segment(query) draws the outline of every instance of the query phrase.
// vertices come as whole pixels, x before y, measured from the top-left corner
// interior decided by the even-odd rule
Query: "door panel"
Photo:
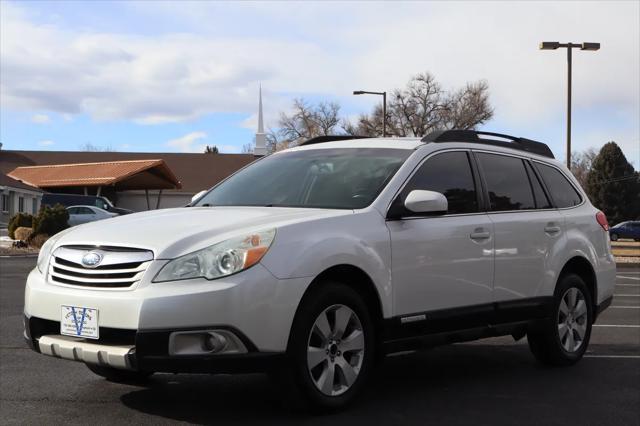
[[[564,236],[564,220],[561,214],[555,210],[545,210],[522,213],[498,213],[488,215],[494,224],[495,234],[495,262],[494,301],[501,301],[542,296],[541,292],[548,278],[547,273],[553,273],[551,266],[555,247],[559,247]]]
[[[400,220],[387,221],[392,247],[392,275],[394,290],[394,302],[395,316],[435,310],[483,304],[492,302],[493,256],[493,226],[488,216],[480,211],[479,185],[472,172],[469,154],[464,149],[436,153],[425,160],[399,194],[389,210],[390,216]],[[420,217],[404,208],[404,200],[412,190],[428,190],[442,193],[448,200],[448,210],[446,215],[440,216]]]
[[[479,152],[475,154],[483,177],[490,205],[489,217],[493,223],[494,231],[494,239],[495,267],[493,289],[495,301],[502,301],[541,296],[546,283],[553,271],[550,265],[555,255],[554,249],[560,246],[564,235],[565,225],[563,216],[556,210],[552,208],[550,201],[537,176],[528,162],[518,157]]]
[[[433,310],[489,303],[492,302],[493,252],[492,223],[486,215],[481,214],[432,218],[423,218],[388,222],[392,244],[392,263],[395,294],[395,315],[402,315]]]

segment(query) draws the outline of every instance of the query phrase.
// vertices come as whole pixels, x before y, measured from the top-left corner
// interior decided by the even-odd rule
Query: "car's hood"
[[[243,233],[265,228],[276,227],[307,220],[339,215],[352,214],[352,210],[339,210],[263,207],[190,207],[184,208],[164,209],[127,215],[89,223],[75,227],[62,235],[55,244],[55,248],[62,245],[88,245],[117,246],[150,249],[154,251],[156,259],[168,259],[188,253]]]

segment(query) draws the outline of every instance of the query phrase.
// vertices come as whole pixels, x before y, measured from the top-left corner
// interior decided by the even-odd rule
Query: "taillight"
[[[608,221],[605,214],[603,212],[599,211],[598,211],[596,215],[596,219],[598,223],[605,231],[609,231],[609,226]]]

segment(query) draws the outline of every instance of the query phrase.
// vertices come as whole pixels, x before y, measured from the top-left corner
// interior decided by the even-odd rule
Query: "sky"
[[[277,128],[279,113],[290,109],[293,98],[339,102],[343,116],[351,117],[370,112],[379,98],[351,95],[353,90],[389,91],[404,86],[411,76],[428,70],[446,89],[456,89],[471,81],[487,80],[495,115],[479,129],[527,137],[548,143],[558,159],[564,159],[566,123],[566,51],[538,51],[539,41],[601,42],[601,51],[573,51],[573,150],[597,149],[610,140],[616,141],[636,168],[640,170],[640,2],[506,2],[455,1],[447,2],[288,2],[50,1],[19,2],[0,0],[0,141],[5,149],[54,150],[78,150],[87,144],[119,151],[170,152],[202,152],[204,145],[215,145],[227,153],[240,152],[242,146],[252,142],[257,124],[258,87],[262,85],[266,127]]]

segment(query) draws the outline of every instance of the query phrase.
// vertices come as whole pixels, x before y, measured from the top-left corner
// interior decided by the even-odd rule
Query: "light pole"
[[[567,168],[571,169],[571,101],[572,79],[572,48],[580,48],[580,50],[592,51],[596,51],[600,49],[600,43],[585,42],[581,43],[577,43],[541,42],[539,46],[539,50],[555,50],[559,48],[567,48],[567,61],[568,65],[567,72],[567,134],[566,153],[567,157],[566,162]]]
[[[364,91],[355,91],[354,90],[353,95],[361,95],[365,94],[382,95],[383,97],[383,137],[387,137],[386,130],[386,91],[382,92]]]

